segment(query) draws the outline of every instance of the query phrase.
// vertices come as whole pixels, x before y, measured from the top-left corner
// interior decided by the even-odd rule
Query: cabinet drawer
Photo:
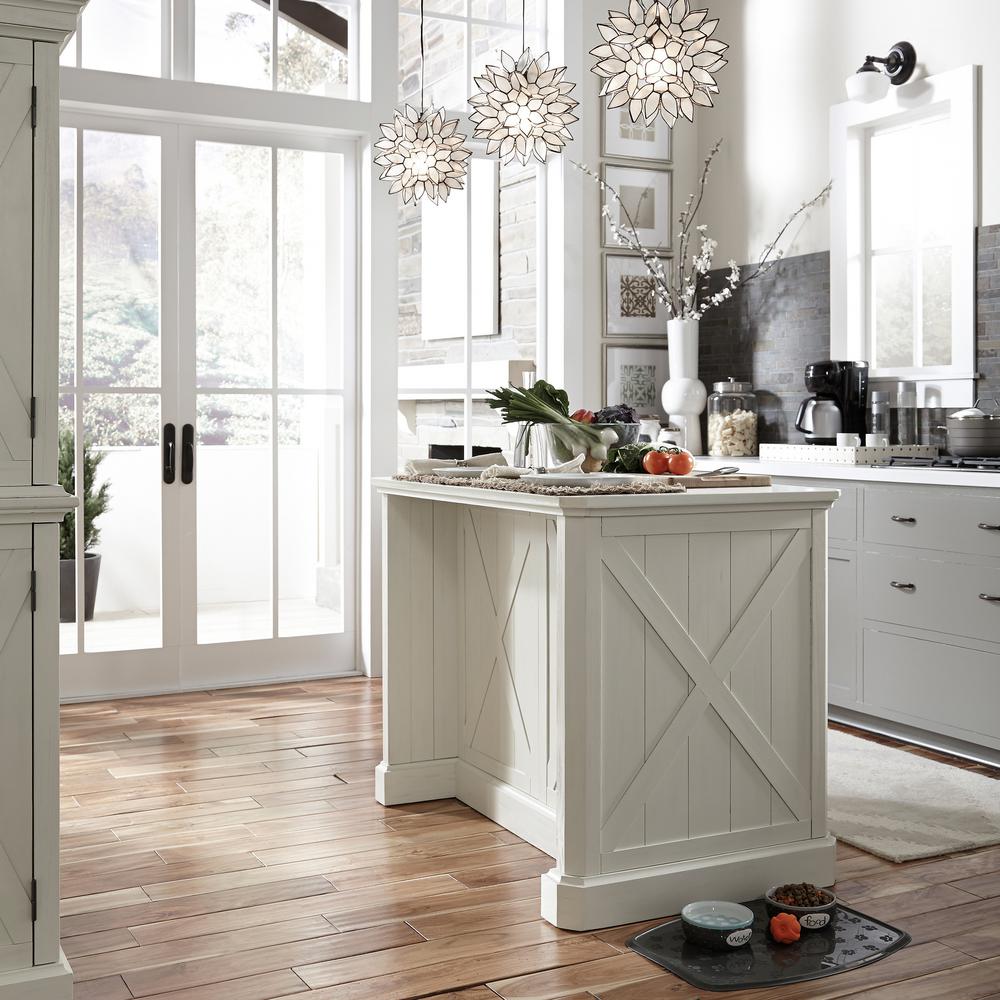
[[[974,734],[1000,739],[1000,714],[995,710],[1000,701],[1000,655],[936,642],[866,629],[864,633],[863,697],[865,704],[925,721],[931,728],[943,726],[961,730],[970,736]]]
[[[1000,556],[1000,497],[979,497],[951,491],[923,492],[897,488],[882,488],[872,486],[865,489],[864,514],[864,537],[866,541],[946,551]]]
[[[866,552],[863,556],[864,617],[877,620],[986,640],[1000,643],[1000,602],[981,599],[980,594],[1000,597],[1000,568]]]

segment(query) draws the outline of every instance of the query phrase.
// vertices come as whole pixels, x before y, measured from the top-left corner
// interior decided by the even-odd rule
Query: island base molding
[[[458,758],[393,765],[381,762],[376,769],[376,798],[383,805],[397,805],[437,799],[456,798],[539,849],[554,856],[557,849],[557,818],[554,811],[531,797]]]
[[[59,961],[51,964],[34,966],[30,968],[0,975],[0,1000],[73,1000],[73,973],[65,956],[60,950]]]
[[[779,883],[808,881],[821,886],[831,886],[835,880],[835,838],[827,837],[756,850],[731,853],[712,858],[699,858],[662,866],[584,877],[570,876],[553,869],[541,877],[541,916],[556,926],[567,930],[586,931],[678,913],[691,900],[720,898],[738,900],[752,899],[761,896],[761,888]]]

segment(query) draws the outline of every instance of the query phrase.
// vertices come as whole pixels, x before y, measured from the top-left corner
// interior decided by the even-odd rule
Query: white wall
[[[717,75],[721,91],[715,109],[697,111],[698,147],[702,157],[719,135],[727,140],[711,178],[710,194],[702,219],[720,242],[719,259],[753,260],[794,208],[819,190],[829,177],[828,116],[830,105],[846,100],[844,78],[860,66],[866,54],[885,55],[893,43],[906,39],[916,47],[920,71],[931,75],[972,63],[981,65],[982,176],[981,223],[1000,224],[1000,2],[994,0],[825,0],[711,0],[712,15],[721,18],[715,36],[730,43],[729,64]],[[829,249],[828,213],[821,209],[795,234],[791,255]]]
[[[602,295],[603,269],[601,242],[601,193],[596,184],[567,164],[567,221],[564,251],[568,269],[565,284],[567,298],[577,296],[576,313],[567,308],[565,343],[568,378],[565,382],[574,404],[594,408],[603,405],[604,391],[602,371],[603,299]],[[566,0],[567,18],[571,7],[581,10],[582,30],[577,31],[575,41],[579,51],[566,61],[578,84],[575,94],[581,103],[580,122],[573,127],[575,139],[567,155],[597,170],[601,164],[600,151],[602,101],[599,97],[601,80],[590,71],[595,61],[588,51],[603,42],[596,26],[600,22],[607,23],[608,8],[621,9],[625,2],[619,0]],[[681,118],[675,127],[673,135],[673,209],[674,219],[696,182],[698,161],[697,126]],[[577,401],[574,373],[580,374],[581,395]],[[584,349],[578,354],[578,344]]]

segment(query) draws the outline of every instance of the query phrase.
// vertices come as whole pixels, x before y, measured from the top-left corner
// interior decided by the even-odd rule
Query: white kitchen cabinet
[[[829,700],[832,705],[851,705],[858,701],[858,629],[857,560],[855,552],[831,546],[828,557],[828,589],[829,611],[828,642],[828,678]]]
[[[992,475],[945,473],[946,484],[935,486],[939,474],[930,469],[921,483],[893,481],[895,470],[847,470],[852,479],[839,480],[831,467],[806,467],[793,478],[783,475],[787,462],[776,481],[837,487],[843,493],[830,514],[831,540],[828,561],[830,622],[828,694],[833,718],[985,759],[1000,761],[1000,724],[996,719],[1000,693],[1000,611],[1000,593],[1000,488]],[[773,471],[764,463],[747,471]]]
[[[58,523],[74,503],[56,483],[58,307],[58,63],[60,47],[76,26],[81,0],[0,0],[0,300],[4,312],[0,330],[0,761],[0,1000],[70,1000],[73,977],[59,947],[58,646]]]

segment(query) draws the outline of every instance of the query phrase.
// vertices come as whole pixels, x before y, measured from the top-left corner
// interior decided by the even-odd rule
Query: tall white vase
[[[663,387],[661,395],[663,406],[672,421],[684,431],[686,448],[697,456],[703,454],[700,417],[706,405],[707,391],[698,376],[699,321],[694,319],[675,319],[667,322],[669,378]]]

